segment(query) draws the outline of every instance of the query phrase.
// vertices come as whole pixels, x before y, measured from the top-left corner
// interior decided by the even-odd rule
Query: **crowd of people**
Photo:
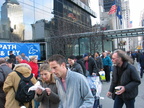
[[[109,51],[105,51],[100,54],[98,51],[93,54],[86,53],[81,56],[77,56],[71,55],[67,57],[67,58],[59,54],[52,55],[47,61],[42,64],[38,65],[38,60],[37,56],[28,57],[23,53],[20,55],[15,56],[11,50],[9,54],[9,58],[0,58],[0,108],[13,108],[11,107],[20,108],[19,104],[15,98],[15,92],[13,89],[17,90],[20,78],[18,76],[15,72],[16,71],[20,72],[24,77],[28,77],[31,73],[33,74],[32,83],[35,84],[39,81],[41,87],[45,88],[43,91],[40,87],[36,89],[34,98],[32,102],[32,108],[93,108],[94,102],[95,104],[95,99],[91,91],[91,89],[87,80],[87,76],[100,76],[99,72],[104,70],[105,74],[105,82],[109,83],[111,82],[110,88],[108,90],[107,96],[114,98],[114,108],[122,108],[123,104],[125,104],[127,108],[134,108],[135,97],[138,95],[138,86],[141,82],[139,77],[143,78],[144,62],[144,54],[139,51],[133,52],[125,52],[121,50],[117,50],[113,52],[113,53]],[[25,103],[26,108],[30,108],[29,103]],[[137,62],[138,67],[134,68],[134,62]],[[119,87],[121,89],[116,92],[115,87]],[[140,73],[139,75],[138,70]],[[112,77],[111,75],[112,72]]]

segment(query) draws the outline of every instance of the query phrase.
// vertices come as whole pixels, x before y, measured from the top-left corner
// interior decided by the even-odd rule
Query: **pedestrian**
[[[98,71],[103,71],[103,65],[102,58],[100,56],[99,52],[95,52],[94,54],[94,58],[96,62],[98,69]]]
[[[133,62],[132,60],[124,51],[120,50],[116,50],[112,55],[112,61],[114,65],[113,69],[113,73],[112,82],[110,86],[109,93],[108,91],[107,96],[111,96],[112,95],[114,100],[114,104],[113,108],[122,108],[123,104],[127,105],[126,106],[126,108],[134,108],[135,99],[138,94],[138,85],[141,83],[140,80],[138,73],[136,69],[130,62],[132,63]],[[114,89],[117,88],[119,87],[119,90],[117,91]],[[112,94],[113,92],[113,96]]]
[[[38,75],[38,67],[39,69],[38,64],[38,60],[37,56],[34,56],[30,57],[30,62],[28,63],[30,66],[32,70],[31,72],[32,72],[36,79],[37,79]]]
[[[22,59],[27,61],[28,62],[29,62],[29,58],[24,54],[26,53],[21,53],[21,55]]]
[[[140,50],[136,50],[136,58],[137,66],[137,70],[139,73],[141,68],[140,65],[140,58],[141,54]]]
[[[106,82],[110,82],[110,74],[112,63],[111,59],[108,55],[107,57],[107,52],[103,52],[103,57],[102,57],[104,72],[105,70]]]
[[[5,59],[4,58],[0,58],[0,108],[4,108],[5,102],[5,98],[6,96],[3,90],[3,85],[6,78],[11,71],[12,73],[12,69],[7,66],[6,63]]]
[[[7,59],[6,62],[7,66],[11,68],[13,71],[13,69],[15,66],[15,65],[11,59]]]
[[[12,63],[16,64],[16,57],[13,53],[13,51],[9,51],[9,58],[14,62]]]
[[[58,108],[59,102],[60,101],[58,95],[56,84],[55,80],[54,75],[55,74],[51,73],[51,68],[50,70],[49,64],[42,64],[40,67],[39,72],[40,70],[40,77],[42,80],[40,83],[43,88],[45,88],[45,89],[43,92],[41,88],[40,90],[39,87],[36,91],[35,98],[36,101],[40,102],[40,104],[39,108]]]
[[[17,64],[22,63],[29,63],[27,61],[22,59],[21,55],[17,55],[19,56],[16,56],[16,60]]]
[[[76,60],[75,56],[71,55],[73,56],[69,56],[68,59],[69,67],[72,71],[77,72],[81,74],[83,74],[83,70],[80,64],[76,62]]]
[[[139,60],[141,69],[140,70],[140,77],[143,78],[144,68],[144,52],[142,52],[141,56],[140,54],[140,59]]]
[[[86,69],[84,64],[83,55],[79,55],[81,56],[76,56],[77,62],[78,63],[81,65],[83,72],[84,76],[86,76]]]
[[[20,78],[16,72],[15,71],[19,72],[25,77],[29,77],[31,73],[31,68],[28,64],[24,63],[19,63],[21,64],[18,64],[15,66],[13,70],[15,70],[9,74],[8,75],[4,83],[3,89],[6,94],[6,99],[5,108],[20,108],[19,103],[15,98],[15,91],[17,91],[20,80]],[[34,76],[33,76],[31,80],[34,85],[37,81]],[[27,102],[29,103],[24,103],[24,106],[26,106],[26,108],[29,108],[31,102]],[[31,108],[34,108],[34,104],[32,101],[32,105],[33,107]]]
[[[56,79],[56,83],[58,90],[58,94],[60,99],[60,103],[59,108],[92,108],[94,103],[94,98],[91,92],[89,85],[85,76],[80,74],[76,72],[72,72],[71,70],[67,69],[66,64],[66,59],[62,55],[56,54],[52,56],[51,56],[48,61],[50,66],[52,70],[50,71],[52,72],[57,76]]]
[[[84,64],[88,74],[90,74],[86,76],[90,76],[95,75],[99,76],[98,69],[97,65],[95,60],[90,56],[88,55],[90,54],[86,53],[83,55]]]

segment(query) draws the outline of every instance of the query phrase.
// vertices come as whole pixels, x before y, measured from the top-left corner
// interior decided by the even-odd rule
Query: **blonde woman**
[[[42,64],[40,67],[39,72],[40,70],[40,77],[42,81],[41,82],[41,86],[45,88],[45,89],[43,92],[41,89],[37,89],[36,91],[35,98],[36,101],[40,102],[40,104],[39,108],[58,108],[59,102],[60,101],[57,93],[56,83],[55,82],[54,75],[50,72],[51,70],[48,64]]]

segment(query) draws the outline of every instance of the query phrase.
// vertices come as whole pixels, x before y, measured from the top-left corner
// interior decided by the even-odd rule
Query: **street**
[[[107,91],[108,93],[109,87],[111,82],[107,83],[108,82],[103,82],[102,87],[101,97],[103,97],[105,98],[100,100],[100,104],[102,104],[102,108],[113,108],[113,105],[114,101],[106,96]],[[144,78],[141,79],[141,84],[139,86],[139,93],[137,97],[136,96],[135,104],[135,108],[144,108]],[[123,108],[126,108],[124,105]]]

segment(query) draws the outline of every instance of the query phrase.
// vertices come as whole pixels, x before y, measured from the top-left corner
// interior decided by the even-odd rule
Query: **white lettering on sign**
[[[4,51],[0,51],[0,56],[4,56],[5,55]]]
[[[13,50],[16,49],[16,45],[4,45],[0,44],[0,49],[9,49]]]
[[[20,50],[17,50],[13,51],[13,54],[16,55],[20,55]],[[9,55],[9,51],[7,51],[7,55]]]

